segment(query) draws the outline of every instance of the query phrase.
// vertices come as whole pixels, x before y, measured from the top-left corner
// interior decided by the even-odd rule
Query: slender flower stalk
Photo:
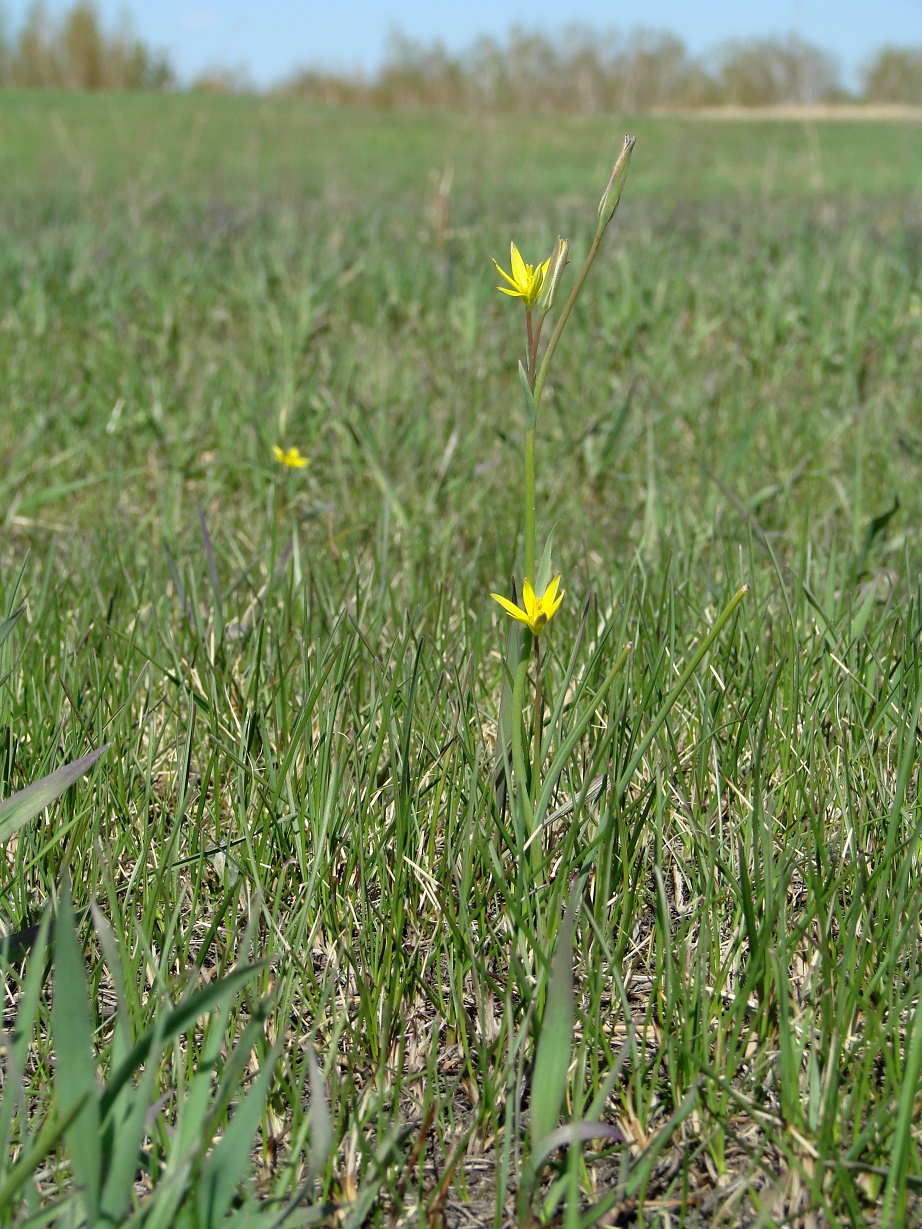
[[[540,842],[532,842],[534,824],[541,821],[535,807],[548,788],[540,782],[544,716],[539,637],[559,608],[564,597],[559,574],[548,581],[550,549],[549,543],[540,570],[536,573],[536,437],[539,406],[550,363],[602,241],[603,235],[618,205],[627,174],[634,139],[627,136],[599,204],[597,230],[582,269],[558,319],[540,364],[538,353],[544,319],[553,306],[569,257],[569,242],[559,237],[549,257],[537,265],[526,264],[514,242],[510,248],[510,273],[493,262],[505,284],[496,287],[505,296],[522,299],[525,315],[525,356],[519,367],[525,410],[524,456],[524,578],[521,606],[496,592],[491,595],[511,618],[525,626],[518,643],[518,660],[513,673],[511,724],[502,725],[499,755],[507,762],[510,751],[516,790],[516,833],[528,833],[524,848],[531,844],[530,862],[534,883],[540,879],[542,859]],[[527,735],[524,723],[525,690],[532,653],[534,653],[535,695],[532,731]],[[534,591],[533,576],[544,589],[540,596]],[[527,755],[526,744],[531,743],[531,757]]]
[[[536,531],[535,459],[536,430],[534,426],[526,429],[525,444],[525,569],[526,575],[535,573]]]
[[[534,381],[533,388],[536,405],[540,400],[549,367],[564,329],[601,244],[605,231],[613,216],[621,196],[636,138],[625,134],[622,149],[616,161],[607,187],[599,205],[599,220],[593,242],[582,269],[559,318]]]

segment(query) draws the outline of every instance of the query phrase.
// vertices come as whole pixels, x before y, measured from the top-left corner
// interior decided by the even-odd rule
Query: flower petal
[[[518,293],[519,288],[517,282],[499,266],[498,262],[494,258],[493,262],[498,272],[511,286],[515,287]]]
[[[527,268],[515,244],[511,243],[511,268],[513,276],[517,284],[523,289],[527,289],[529,280]]]
[[[529,621],[527,614],[508,599],[501,595],[494,592],[490,596],[499,603],[502,608],[512,617],[527,624]]]
[[[542,601],[546,603],[553,604],[556,596],[560,581],[561,576],[559,572],[557,575],[550,580],[542,596]]]
[[[537,599],[532,585],[529,579],[525,577],[523,585],[523,607],[529,619],[533,619],[535,615],[537,606]]]

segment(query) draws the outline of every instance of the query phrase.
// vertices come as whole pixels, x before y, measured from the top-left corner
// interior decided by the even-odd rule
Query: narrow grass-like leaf
[[[534,589],[537,594],[543,594],[552,578],[552,561],[554,532],[553,528],[547,537],[541,557],[536,569],[536,576],[534,580]]]
[[[535,397],[530,385],[524,365],[519,360],[518,369],[519,379],[523,394],[525,426],[527,430],[534,430],[537,422],[537,411]]]
[[[637,767],[707,652],[750,589],[748,583],[735,593],[702,641],[682,672],[677,682],[654,717],[630,761],[618,779],[616,791],[619,796],[623,795]]]
[[[35,1034],[41,989],[46,975],[46,957],[51,921],[50,911],[45,911],[31,955],[24,984],[17,1007],[16,1019],[12,1029],[12,1035],[6,1040],[7,1050],[4,1079],[4,1095],[0,1102],[0,1180],[2,1180],[10,1154],[8,1146],[12,1117],[17,1100],[12,1084],[13,1079],[19,1079],[25,1068],[28,1051]],[[17,1092],[24,1097],[24,1090],[20,1087]]]
[[[229,1124],[220,1141],[209,1156],[199,1180],[196,1197],[200,1222],[205,1229],[216,1229],[228,1211],[237,1189],[250,1165],[250,1151],[262,1114],[281,1048],[281,1038],[267,1056],[256,1079],[233,1113]]]
[[[699,1101],[698,1085],[691,1088],[673,1114],[660,1130],[624,1179],[593,1205],[579,1218],[580,1229],[590,1229],[617,1204],[642,1192],[648,1183],[657,1160],[671,1139],[676,1129],[692,1113]]]
[[[192,1025],[195,1021],[223,1000],[226,995],[232,994],[258,971],[266,966],[267,960],[234,970],[223,978],[209,984],[191,995],[168,1013],[161,1030],[155,1022],[138,1040],[127,1057],[111,1075],[101,1101],[101,1111],[104,1116],[109,1113],[113,1102],[124,1085],[147,1059],[157,1037],[165,1046]]]
[[[55,1059],[55,1085],[58,1114],[68,1118],[78,1104],[81,1108],[67,1129],[65,1139],[89,1222],[93,1224],[98,1214],[102,1172],[99,1104],[96,1087],[96,1059],[93,1044],[93,1026],[83,954],[77,938],[69,882],[65,879],[59,902],[54,946],[55,984],[51,1019]]]
[[[25,606],[22,606],[7,619],[0,623],[0,647],[4,643],[11,634],[20,618],[24,614]]]
[[[590,1142],[596,1140],[605,1140],[611,1143],[626,1142],[623,1133],[613,1125],[597,1121],[581,1120],[583,1121],[568,1123],[558,1127],[545,1136],[539,1148],[529,1159],[530,1166],[538,1173],[553,1152],[559,1148],[575,1143]]]
[[[559,778],[577,745],[584,736],[609,688],[623,668],[632,649],[632,645],[626,645],[570,733],[559,748],[547,770],[533,815],[532,822],[533,830],[541,825],[550,803]]]
[[[25,1149],[0,1183],[0,1216],[5,1215],[13,1204],[20,1190],[31,1180],[47,1156],[53,1151],[84,1108],[85,1098],[73,1104],[66,1115],[55,1114],[47,1117],[33,1143]]]
[[[308,1170],[308,1182],[312,1182],[319,1177],[331,1154],[334,1141],[333,1126],[330,1114],[322,1072],[313,1047],[309,1044],[307,1048],[307,1056],[310,1089],[311,1131],[311,1143]]]
[[[579,900],[575,896],[566,909],[558,934],[547,990],[546,1003],[538,1038],[532,1081],[530,1131],[532,1153],[538,1153],[545,1139],[557,1127],[564,1098],[571,1054],[574,1010],[573,997],[573,957],[572,948],[575,915]]]
[[[106,744],[100,748],[65,765],[0,803],[0,842],[8,840],[14,833],[38,815],[86,773],[112,744]]]
[[[916,1121],[915,1104],[922,1072],[922,1009],[917,1005],[915,1009],[904,1061],[899,1101],[891,1151],[891,1158],[885,1187],[881,1223],[884,1229],[896,1229],[907,1224],[907,1172],[913,1129]]]
[[[157,1096],[158,1064],[160,1049],[159,1038],[155,1037],[150,1058],[136,1087],[127,1084],[113,1107],[113,1117],[118,1116],[116,1121],[102,1124],[103,1135],[107,1144],[103,1158],[104,1176],[100,1200],[100,1213],[106,1223],[114,1225],[120,1224],[132,1198],[148,1116]]]

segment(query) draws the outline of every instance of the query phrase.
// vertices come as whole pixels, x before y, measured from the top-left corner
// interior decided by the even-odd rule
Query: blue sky
[[[439,6],[430,0],[133,0],[96,0],[107,22],[128,11],[136,33],[155,46],[166,49],[185,82],[213,66],[244,67],[255,85],[271,84],[298,66],[318,64],[337,69],[361,67],[372,71],[382,58],[389,32],[395,29],[427,42],[440,37],[450,49],[460,49],[482,32],[501,36],[514,24],[554,31],[573,21],[599,28],[627,31],[639,25],[679,34],[694,53],[730,38],[795,33],[837,54],[850,81],[873,51],[885,43],[922,45],[922,0],[706,0],[665,0],[652,4],[643,0],[527,0],[467,0]],[[28,0],[0,0],[14,30],[28,7]],[[60,13],[70,7],[68,0],[44,0],[49,13]]]

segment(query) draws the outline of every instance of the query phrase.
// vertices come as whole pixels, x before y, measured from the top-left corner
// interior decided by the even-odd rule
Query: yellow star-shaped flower
[[[510,600],[496,593],[491,593],[492,598],[497,601],[511,617],[526,624],[534,635],[539,635],[560,606],[565,591],[559,590],[560,573],[550,581],[541,597],[537,597],[530,582],[526,577],[523,587],[523,608],[518,607]]]
[[[526,308],[532,308],[540,296],[549,264],[549,259],[542,264],[534,267],[524,262],[515,243],[511,243],[511,275],[506,273],[494,258],[493,262],[499,274],[510,284],[507,286],[496,286],[499,291],[511,297],[520,297],[524,300]]]
[[[302,455],[299,451],[297,447],[292,446],[286,450],[278,445],[273,445],[272,450],[272,454],[275,460],[280,464],[289,469],[295,468],[298,469],[305,467],[308,463],[308,458]]]

